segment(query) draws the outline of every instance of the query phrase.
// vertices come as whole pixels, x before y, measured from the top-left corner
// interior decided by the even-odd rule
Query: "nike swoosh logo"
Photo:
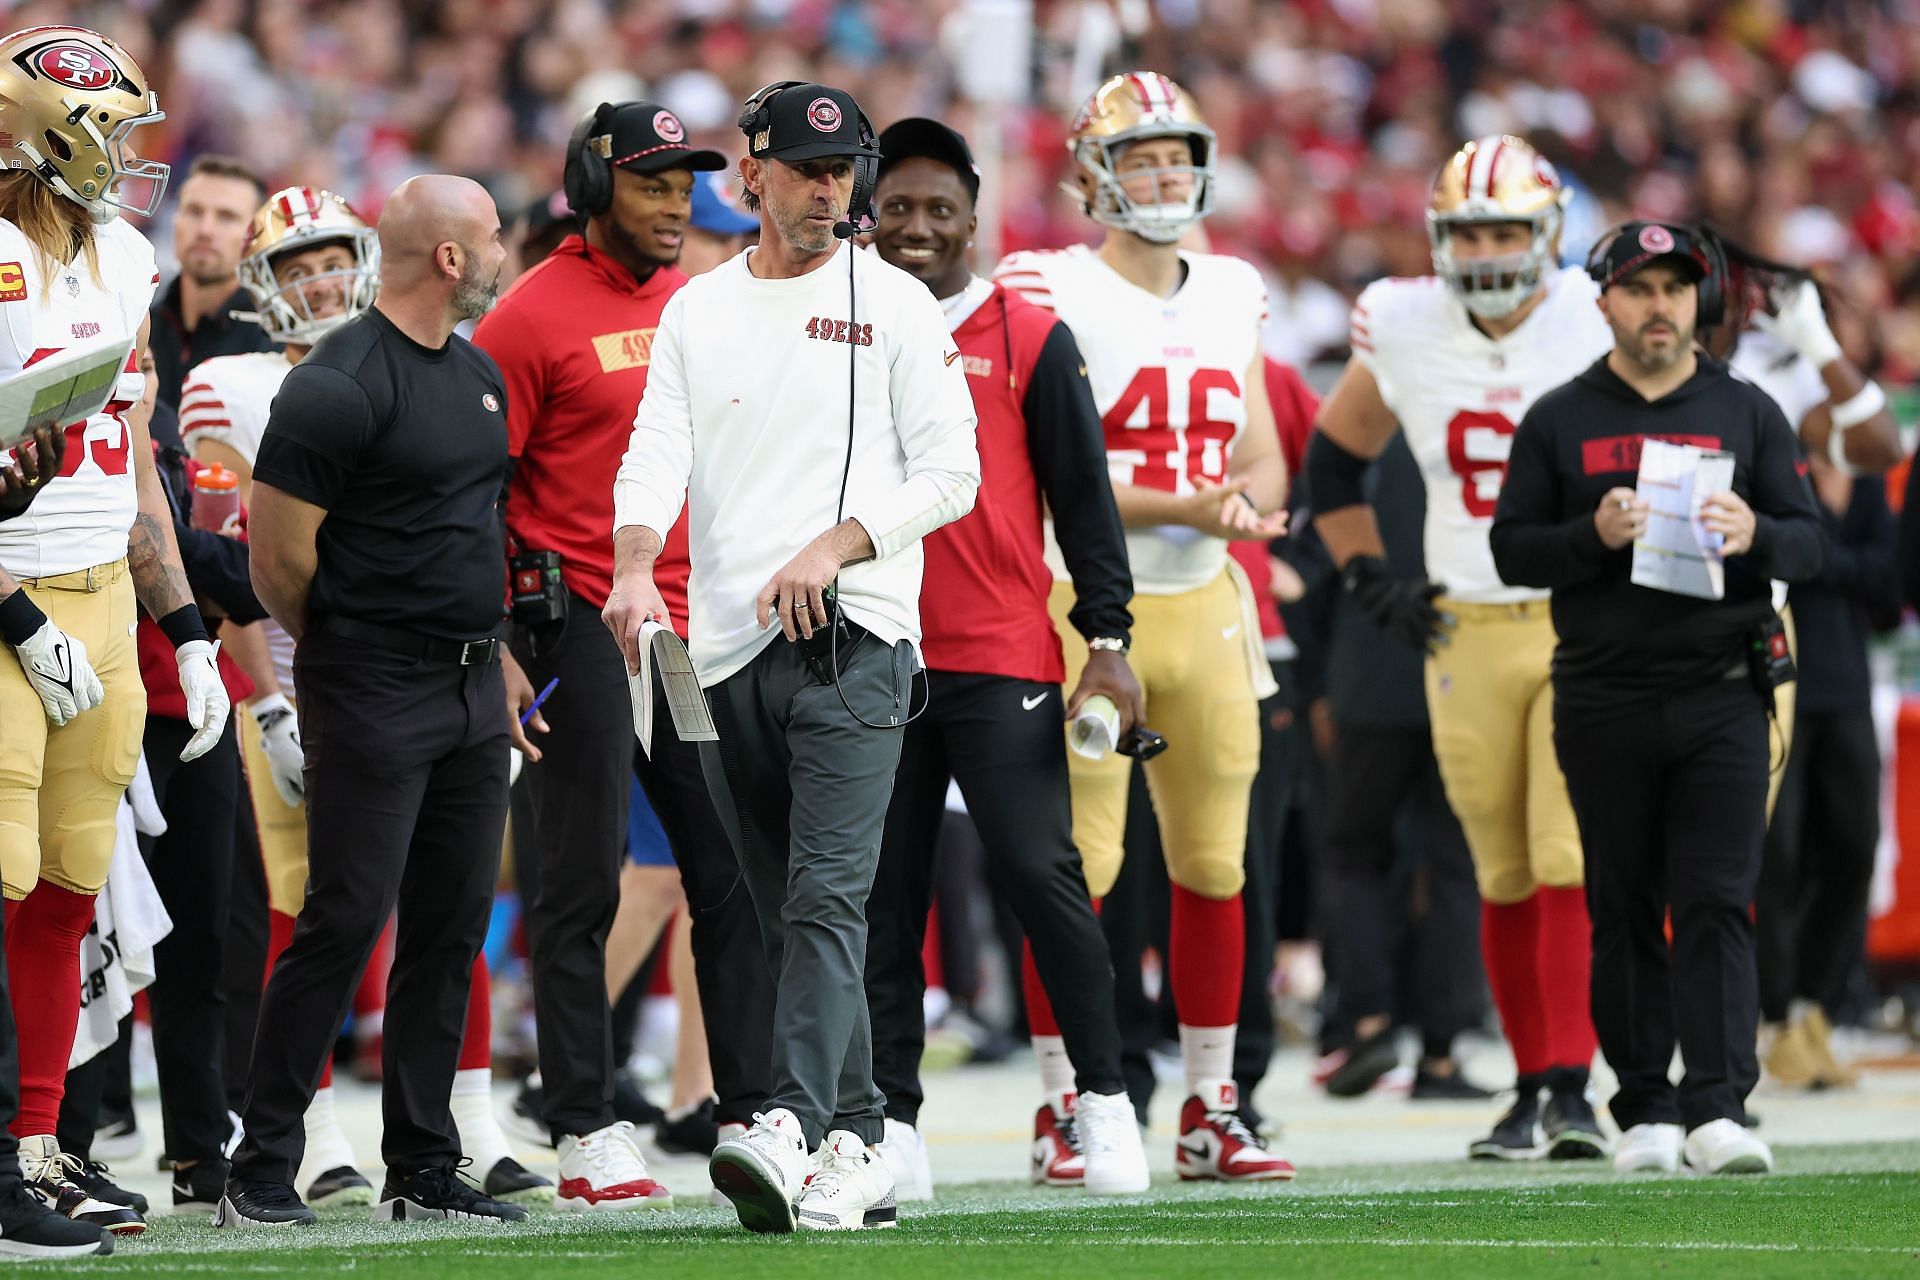
[[[1211,1145],[1205,1142],[1193,1143],[1182,1141],[1177,1144],[1181,1150],[1198,1159],[1207,1159],[1211,1157],[1212,1151]]]
[[[1232,626],[1221,629],[1221,633],[1223,640],[1229,640],[1235,637],[1240,630],[1240,625],[1236,624]]]
[[[1021,700],[1023,710],[1030,711],[1038,706],[1046,700],[1047,695],[1044,693],[1029,698],[1024,696]]]
[[[947,366],[951,366],[961,355],[957,350],[946,354],[944,357],[944,361]]]

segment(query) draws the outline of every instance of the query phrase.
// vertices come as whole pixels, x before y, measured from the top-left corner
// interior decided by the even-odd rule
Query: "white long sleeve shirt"
[[[826,265],[795,279],[758,279],[747,268],[752,249],[682,287],[664,308],[652,348],[649,377],[614,489],[615,529],[642,525],[663,536],[686,507],[690,541],[689,647],[699,681],[710,688],[745,666],[781,630],[758,625],[755,599],[775,573],[814,538],[834,525],[848,446],[849,364],[857,366],[852,456],[846,479],[845,515],[858,520],[874,545],[876,558],[841,570],[838,597],[847,617],[888,643],[920,641],[921,538],[971,510],[980,479],[972,401],[941,307],[922,283],[871,255],[841,244]],[[849,259],[856,298],[849,325]]]

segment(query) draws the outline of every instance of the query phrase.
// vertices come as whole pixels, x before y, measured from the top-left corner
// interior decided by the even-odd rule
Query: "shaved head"
[[[500,221],[494,201],[480,184],[460,176],[433,174],[410,178],[394,190],[383,208],[377,227],[382,253],[382,294],[440,290],[447,305],[461,318],[476,318],[490,308],[497,294],[504,249],[500,245]]]

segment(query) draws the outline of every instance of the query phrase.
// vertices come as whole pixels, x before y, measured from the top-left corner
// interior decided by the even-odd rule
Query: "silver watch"
[[[1113,652],[1123,656],[1128,653],[1129,647],[1127,640],[1117,637],[1096,637],[1088,640],[1088,647],[1090,651],[1099,652]]]

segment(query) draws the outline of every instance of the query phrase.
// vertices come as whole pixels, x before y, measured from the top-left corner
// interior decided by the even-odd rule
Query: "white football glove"
[[[1839,343],[1832,333],[1822,308],[1817,287],[1810,279],[1802,279],[1792,285],[1776,287],[1772,294],[1773,314],[1757,313],[1753,318],[1754,327],[1771,334],[1791,347],[1809,361],[1817,371],[1842,355]]]
[[[83,644],[48,620],[15,651],[28,681],[40,698],[47,716],[55,726],[64,726],[75,717],[100,705],[104,699],[103,686],[90,664]]]
[[[217,668],[218,642],[195,640],[177,647],[176,654],[181,688],[185,696],[189,724],[196,731],[180,755],[181,762],[190,762],[211,749],[222,736],[230,710],[230,701]]]
[[[283,694],[276,693],[251,703],[251,710],[261,734],[263,752],[267,758],[272,782],[281,799],[290,807],[298,807],[304,800],[304,753],[298,731],[297,715]]]

